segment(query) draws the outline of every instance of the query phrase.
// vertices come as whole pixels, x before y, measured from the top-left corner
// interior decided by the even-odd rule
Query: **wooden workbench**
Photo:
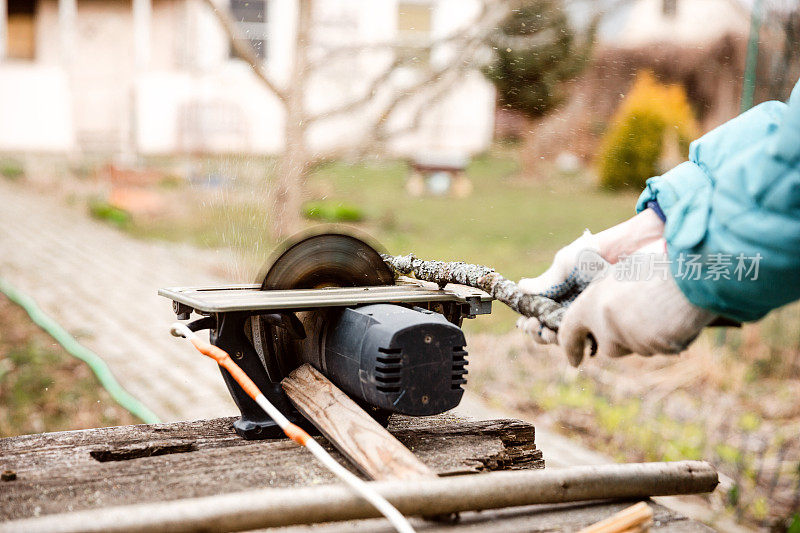
[[[14,470],[17,479],[0,482],[0,532],[3,521],[55,513],[136,503],[154,502],[235,492],[254,488],[302,486],[333,483],[333,476],[318,465],[306,451],[287,440],[244,441],[233,432],[231,418],[167,424],[127,426],[24,436],[0,439],[0,470]],[[389,430],[427,465],[441,475],[478,473],[490,470],[544,468],[542,457],[534,442],[534,427],[517,420],[472,421],[446,416],[422,418],[394,417]],[[462,513],[460,523],[453,525],[414,520],[420,530],[573,531],[604,518],[631,503],[590,503],[530,506],[491,511]],[[705,526],[686,519],[665,508],[652,504],[656,514],[656,531],[711,531]],[[315,526],[313,531],[391,531],[387,524],[379,519]],[[307,531],[308,527],[282,528],[282,531]],[[328,447],[341,462],[343,457]]]

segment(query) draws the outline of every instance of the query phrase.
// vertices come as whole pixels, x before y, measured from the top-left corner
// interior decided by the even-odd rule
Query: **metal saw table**
[[[174,311],[179,315],[194,310],[203,314],[245,311],[298,310],[388,302],[410,304],[431,302],[460,304],[465,307],[466,315],[489,314],[491,310],[492,297],[483,291],[462,285],[449,284],[440,290],[436,284],[401,277],[396,285],[359,287],[279,290],[262,291],[257,284],[239,284],[210,287],[165,288],[159,290],[158,294],[172,300]]]

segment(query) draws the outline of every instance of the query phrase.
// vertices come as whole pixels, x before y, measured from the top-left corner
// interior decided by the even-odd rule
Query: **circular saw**
[[[452,284],[444,288],[406,278],[395,279],[393,270],[384,262],[379,252],[364,240],[341,232],[305,236],[280,249],[255,285],[161,289],[159,293],[173,300],[173,308],[180,319],[188,319],[194,311],[204,316],[186,325],[192,330],[209,329],[211,342],[232,355],[237,363],[275,405],[291,414],[290,418],[299,418],[281,391],[280,381],[299,365],[309,363],[360,404],[377,414],[398,413],[417,416],[439,414],[459,404],[467,374],[466,340],[460,326],[463,318],[491,312],[491,297],[478,289]],[[223,369],[223,377],[243,416],[233,425],[244,438],[268,438],[282,433]]]

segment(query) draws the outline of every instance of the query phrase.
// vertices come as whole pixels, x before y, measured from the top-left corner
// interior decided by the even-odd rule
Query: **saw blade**
[[[307,289],[327,287],[347,287],[385,285],[394,284],[394,274],[391,268],[385,263],[377,250],[362,240],[347,234],[335,233],[325,233],[307,237],[294,243],[283,251],[273,262],[262,279],[261,290],[282,289]]]
[[[260,290],[312,289],[328,287],[348,287],[390,285],[395,283],[393,270],[383,261],[379,252],[361,239],[342,233],[326,233],[313,235],[295,241],[281,252],[271,264],[262,278]],[[268,324],[259,315],[252,319],[252,337],[254,345],[272,380],[278,382],[300,364],[306,361],[319,369],[324,370],[320,352],[323,333],[331,313],[336,313],[336,309],[318,309],[294,313],[303,327],[306,337],[300,340],[285,329]]]

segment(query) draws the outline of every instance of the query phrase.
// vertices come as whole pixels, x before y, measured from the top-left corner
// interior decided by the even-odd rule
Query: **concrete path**
[[[180,245],[139,241],[109,226],[89,219],[83,209],[66,206],[61,200],[0,179],[0,277],[25,293],[83,344],[105,359],[119,383],[165,421],[187,420],[235,414],[236,409],[228,394],[214,362],[198,354],[188,344],[170,336],[167,326],[176,319],[168,300],[157,295],[157,288],[229,281],[225,271],[230,258]]]

